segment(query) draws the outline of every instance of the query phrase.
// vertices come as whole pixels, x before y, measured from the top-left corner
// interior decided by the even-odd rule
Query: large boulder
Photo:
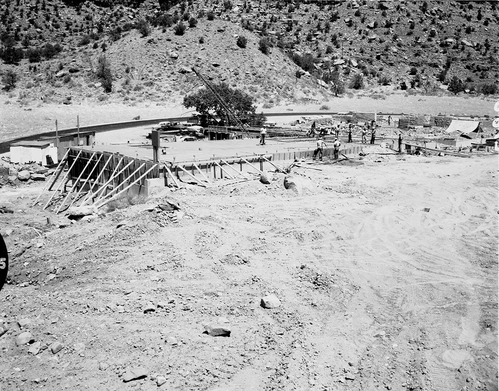
[[[21,181],[27,181],[29,180],[31,176],[30,172],[26,170],[22,170],[17,173],[17,178]]]

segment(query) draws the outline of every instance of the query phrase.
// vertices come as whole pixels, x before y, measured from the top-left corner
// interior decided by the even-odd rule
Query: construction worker
[[[350,124],[349,123],[348,130],[348,143],[352,143],[352,126],[354,125]]]
[[[260,145],[265,145],[265,142],[266,130],[263,126],[260,131]]]
[[[317,147],[315,151],[314,150],[313,160],[316,160],[317,155],[319,155],[319,160],[323,161],[322,160],[323,156],[323,150],[326,146],[326,144],[322,136],[317,139]]]
[[[402,135],[400,131],[398,138],[398,150],[400,154],[402,151]]]
[[[341,143],[339,139],[337,138],[335,138],[333,145],[334,150],[333,148],[334,158],[336,160],[338,160],[339,156],[340,146],[341,148]]]
[[[362,128],[362,142],[363,144],[367,143],[366,133],[367,134],[366,128],[364,125]]]
[[[376,133],[376,129],[374,125],[371,130],[371,135],[370,144],[374,144],[375,142]]]

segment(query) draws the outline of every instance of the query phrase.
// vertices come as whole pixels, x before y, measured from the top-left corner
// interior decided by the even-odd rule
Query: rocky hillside
[[[87,99],[133,102],[178,99],[202,84],[190,70],[194,66],[215,82],[224,81],[249,93],[260,103],[270,106],[286,101],[313,100],[351,90],[374,89],[378,92],[399,89],[424,93],[438,93],[447,88],[452,92],[493,94],[498,92],[499,77],[498,42],[491,38],[499,35],[499,13],[495,2],[434,1],[430,2],[340,1],[333,2],[267,1],[193,1],[183,2],[159,0],[114,1],[0,0],[0,56],[4,62],[2,80],[4,86],[21,103],[37,100],[70,104]]]

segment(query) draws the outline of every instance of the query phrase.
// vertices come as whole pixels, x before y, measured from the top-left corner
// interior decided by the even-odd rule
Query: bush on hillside
[[[266,38],[261,38],[259,42],[259,49],[262,53],[266,55],[270,54],[270,51],[271,45],[268,39]]]
[[[98,59],[96,74],[102,84],[104,91],[108,93],[112,91],[112,86],[113,78],[111,68],[109,63],[105,55],[101,55]]]
[[[480,88],[480,92],[484,94],[485,95],[494,95],[498,93],[499,91],[499,89],[497,85],[495,84],[483,84]]]
[[[246,48],[247,44],[247,38],[243,36],[239,36],[237,39],[236,43],[238,47],[242,48]]]
[[[180,36],[184,35],[186,28],[186,26],[181,22],[179,22],[175,25],[174,30],[175,35],[179,35]]]
[[[196,18],[192,17],[189,20],[189,27],[192,28],[196,27],[198,22]]]
[[[144,19],[142,19],[137,22],[135,28],[141,33],[142,37],[150,36],[151,30],[149,23]]]
[[[359,73],[358,73],[353,76],[353,77],[350,84],[350,88],[357,89],[357,90],[365,88],[364,87],[364,82],[363,75]]]
[[[18,79],[17,75],[14,71],[9,69],[3,75],[1,80],[4,85],[4,90],[9,91],[16,87],[15,86]]]
[[[463,81],[456,76],[453,76],[450,82],[449,81],[448,91],[453,92],[451,93],[457,94],[460,92],[464,91],[465,87],[465,85]]]
[[[209,10],[211,11],[208,11],[207,16],[207,20],[212,21],[215,19],[215,15],[213,11]]]

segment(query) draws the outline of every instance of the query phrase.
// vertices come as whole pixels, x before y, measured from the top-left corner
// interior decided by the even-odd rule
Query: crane
[[[222,107],[226,112],[229,118],[234,121],[239,128],[247,135],[249,135],[248,131],[245,126],[242,122],[235,114],[216,90],[214,86],[197,70],[193,66],[192,70],[196,75],[203,83],[213,94]]]

